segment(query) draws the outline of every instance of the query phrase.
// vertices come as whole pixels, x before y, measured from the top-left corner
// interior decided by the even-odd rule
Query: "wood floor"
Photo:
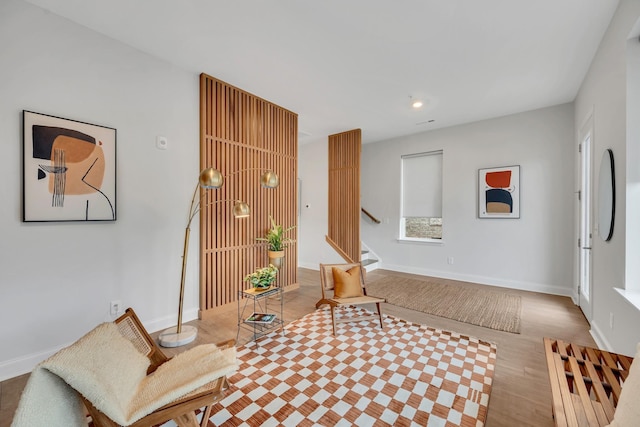
[[[495,343],[497,347],[497,362],[486,426],[493,427],[531,426],[536,427],[552,426],[550,388],[547,377],[542,338],[548,336],[590,346],[596,346],[588,331],[589,326],[579,309],[569,298],[500,288],[494,290],[522,296],[521,334],[513,334],[471,325],[385,304],[384,312],[413,322],[472,336]],[[300,268],[298,275],[300,288],[284,294],[285,320],[289,322],[315,310],[315,304],[320,297],[319,272]],[[175,349],[167,349],[166,353],[171,355],[201,343],[214,342],[236,337],[237,313],[234,309],[208,320],[188,322],[199,328],[198,338],[193,344]],[[28,375],[0,382],[0,427],[9,427]],[[412,275],[381,270],[369,273],[369,279],[385,276],[421,277]],[[244,344],[250,337],[250,333],[242,330],[237,345]],[[483,286],[469,284],[465,286]]]

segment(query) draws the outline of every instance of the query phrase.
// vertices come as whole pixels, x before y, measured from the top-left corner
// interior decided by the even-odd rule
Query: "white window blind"
[[[402,156],[402,217],[421,217],[442,218],[442,151],[435,152],[423,153]]]

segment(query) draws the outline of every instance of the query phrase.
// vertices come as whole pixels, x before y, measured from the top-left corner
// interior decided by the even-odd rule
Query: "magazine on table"
[[[268,324],[272,322],[276,318],[276,314],[263,313],[259,313],[255,312],[245,320],[247,321],[245,322],[253,323],[257,323]]]

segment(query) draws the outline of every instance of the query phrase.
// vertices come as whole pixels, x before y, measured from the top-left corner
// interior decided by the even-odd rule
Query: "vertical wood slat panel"
[[[361,129],[353,130],[329,136],[328,141],[328,159],[329,163],[328,180],[328,221],[328,238],[342,251],[341,255],[349,262],[356,262],[360,260],[361,254],[360,229],[360,168],[361,146]]]
[[[201,136],[201,169],[214,166],[226,177],[223,187],[217,190],[208,190],[213,204],[203,207],[201,212],[200,241],[200,317],[207,316],[223,306],[236,303],[238,290],[245,287],[244,276],[256,268],[265,266],[268,262],[265,245],[254,238],[263,236],[270,225],[269,214],[286,228],[297,223],[297,115],[260,98],[206,75],[201,74]],[[294,232],[289,232],[293,242],[288,246],[285,263],[280,274],[280,285],[286,288],[297,283],[297,243]],[[274,170],[280,178],[280,186],[276,189],[263,189],[259,184],[260,175],[268,169]],[[234,202],[239,199],[247,202],[251,209],[251,217],[243,219],[235,219],[232,214]]]
[[[211,90],[211,82],[208,81],[201,76],[200,79],[200,121],[201,125],[199,139],[200,137],[200,165],[208,155],[208,143],[203,143],[211,133],[211,128],[210,117],[206,112],[210,110]],[[200,262],[199,276],[201,277],[208,274],[208,263],[206,259],[204,262]],[[206,301],[208,297],[206,289],[201,286],[199,288],[199,301]],[[201,235],[199,242],[199,253],[201,257],[207,244]],[[201,232],[203,229],[203,221],[200,222]]]

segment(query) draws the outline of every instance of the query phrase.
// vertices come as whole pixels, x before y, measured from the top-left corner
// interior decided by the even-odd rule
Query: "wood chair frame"
[[[326,304],[330,306],[333,329],[333,335],[336,336],[336,331],[337,323],[343,323],[367,320],[379,320],[381,328],[384,330],[384,326],[381,307],[381,303],[386,302],[386,299],[367,295],[364,274],[364,269],[361,263],[338,264],[320,264],[320,270],[322,297],[316,304],[317,309]],[[360,282],[364,296],[360,297],[342,298],[338,299],[333,297],[335,285],[333,275],[332,268],[336,267],[346,271],[356,266],[360,266]],[[375,304],[376,308],[376,313],[374,314],[356,317],[344,317],[336,316],[336,308],[342,307],[366,305],[367,304]]]
[[[221,377],[160,408],[129,426],[134,427],[151,427],[172,420],[180,427],[205,427],[211,414],[211,407],[224,397],[225,393],[229,386],[226,377]],[[148,369],[148,374],[153,372],[161,365],[171,358],[166,357],[145,329],[133,309],[129,308],[115,322],[123,336],[130,340],[141,353],[148,357],[151,363]],[[88,400],[81,396],[91,418],[90,426],[101,427],[120,427],[116,423],[92,405]],[[235,340],[229,340],[216,344],[221,349],[229,348],[235,346]],[[198,423],[195,411],[204,407],[202,422]]]
[[[633,358],[622,355],[549,338],[543,339],[552,395],[552,412],[556,426],[584,427],[605,426],[612,422],[623,384],[627,377]]]

